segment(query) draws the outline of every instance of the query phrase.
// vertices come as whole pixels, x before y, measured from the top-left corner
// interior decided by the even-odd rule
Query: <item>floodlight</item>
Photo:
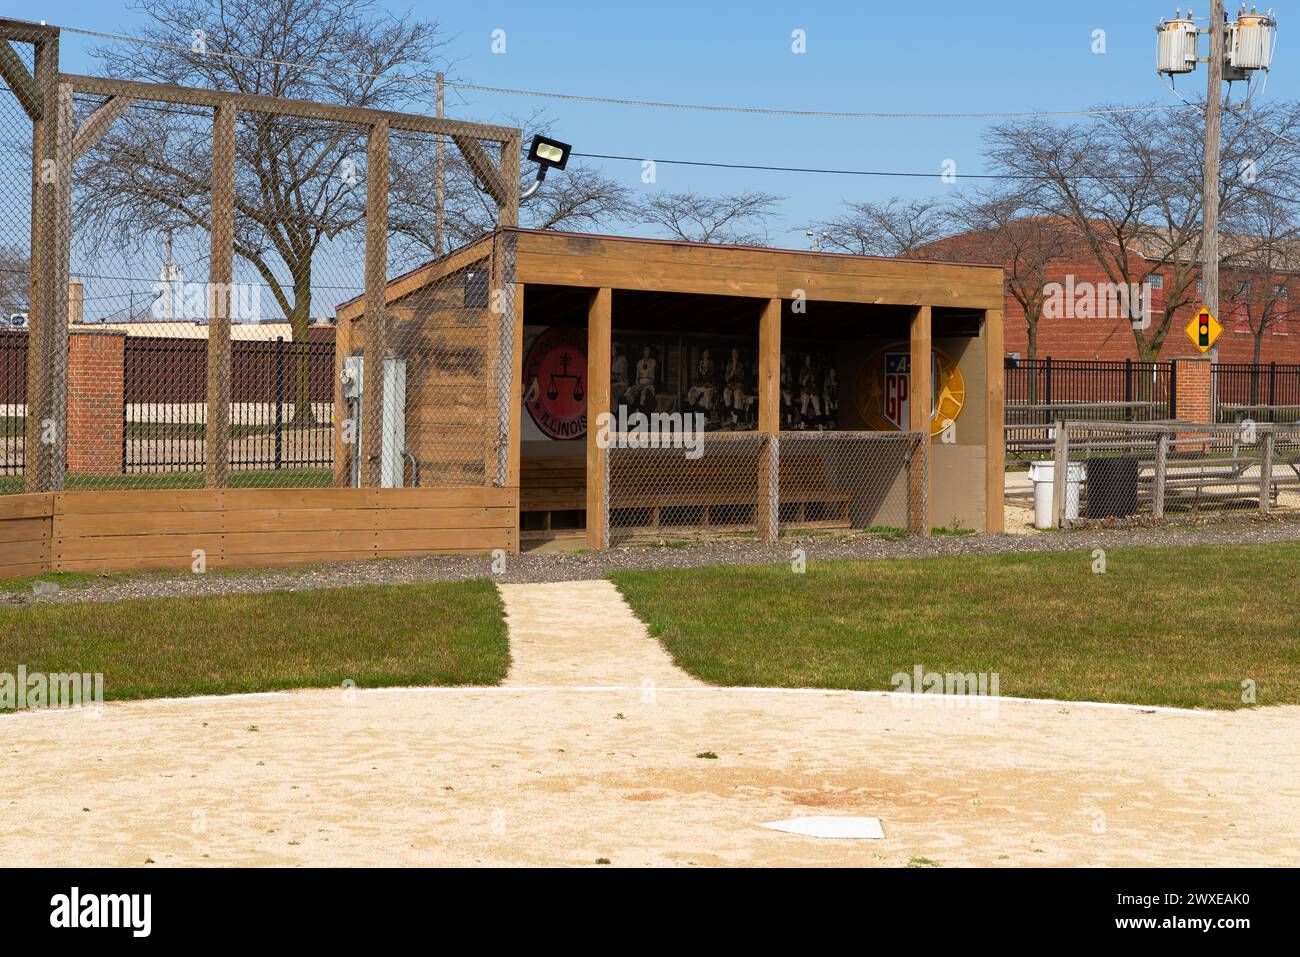
[[[538,180],[544,179],[549,168],[564,169],[572,149],[572,145],[538,135],[533,138],[528,156],[529,160],[539,164]]]
[[[528,155],[529,160],[538,164],[536,180],[521,194],[521,201],[526,201],[536,193],[550,168],[564,170],[572,149],[571,145],[544,136],[536,135],[533,139]]]

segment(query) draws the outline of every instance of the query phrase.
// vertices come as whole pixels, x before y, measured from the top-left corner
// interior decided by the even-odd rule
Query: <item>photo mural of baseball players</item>
[[[663,412],[702,413],[707,431],[747,431],[757,429],[759,386],[758,352],[755,337],[712,335],[669,336],[615,329],[611,349],[611,407],[626,406],[626,414]],[[839,383],[832,352],[823,344],[794,342],[781,357],[781,428],[786,429],[832,429],[837,427]]]
[[[821,346],[792,342],[789,351],[781,353],[780,365],[781,427],[787,430],[825,430],[838,428],[839,390],[839,378],[832,354]]]

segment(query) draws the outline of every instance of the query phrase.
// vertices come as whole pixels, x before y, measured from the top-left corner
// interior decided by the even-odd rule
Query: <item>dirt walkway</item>
[[[1002,702],[996,714],[937,705],[907,709],[893,699],[854,694],[788,694],[711,689],[647,692],[623,691],[444,689],[369,692],[313,691],[264,697],[110,704],[98,720],[69,712],[0,716],[0,861],[44,865],[356,865],[593,864],[602,857],[617,865],[906,865],[919,857],[943,865],[1294,865],[1300,861],[1300,760],[1295,747],[1300,707],[1229,713],[1175,713]],[[882,818],[885,840],[849,842],[796,837],[754,826],[796,814],[861,814]]]
[[[512,661],[506,684],[512,686],[562,685],[567,686],[697,686],[701,683],[676,667],[664,649],[649,634],[611,582],[595,580],[557,583],[498,585],[506,610]]]

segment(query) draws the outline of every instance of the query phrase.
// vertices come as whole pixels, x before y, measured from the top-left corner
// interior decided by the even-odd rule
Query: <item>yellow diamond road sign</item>
[[[1201,353],[1206,353],[1215,343],[1223,330],[1221,325],[1207,309],[1202,308],[1184,329],[1193,345],[1197,347]]]

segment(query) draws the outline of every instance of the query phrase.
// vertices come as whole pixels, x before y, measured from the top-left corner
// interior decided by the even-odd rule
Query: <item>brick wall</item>
[[[1129,321],[1123,318],[1060,318],[1039,320],[1036,356],[1058,359],[1111,359],[1138,358],[1134,333]],[[1217,317],[1225,330],[1217,342],[1220,362],[1253,362],[1254,336],[1227,303]],[[1260,362],[1300,363],[1300,320],[1287,319],[1264,330]],[[1083,283],[1102,284],[1110,280],[1084,249],[1052,264],[1045,281],[1064,284],[1071,275],[1076,286]],[[1028,333],[1023,310],[1009,293],[1004,304],[1004,352],[1028,357]],[[927,250],[943,253],[944,258],[965,258],[972,262],[988,261],[986,246],[977,235],[969,234],[940,240],[917,253],[925,259]],[[1192,292],[1193,304],[1180,308],[1171,324],[1160,358],[1168,358],[1184,353],[1190,345],[1183,330],[1200,308],[1199,296]],[[1155,322],[1165,299],[1159,288],[1153,292]],[[1289,281],[1290,300],[1300,299],[1300,277]],[[1233,280],[1224,272],[1220,284],[1222,290]],[[1172,287],[1172,278],[1165,269],[1164,282]]]
[[[1177,417],[1181,421],[1211,423],[1213,419],[1211,363],[1208,358],[1176,358],[1176,374]]]
[[[67,455],[69,472],[99,475],[121,474],[122,468],[125,334],[114,330],[76,331],[70,334],[68,344]]]

